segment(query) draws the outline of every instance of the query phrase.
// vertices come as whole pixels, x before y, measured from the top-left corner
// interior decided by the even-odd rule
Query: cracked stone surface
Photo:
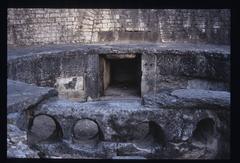
[[[10,158],[39,158],[38,151],[39,153],[39,151],[31,149],[28,145],[27,142],[27,132],[25,131],[20,130],[18,127],[12,124],[8,124],[7,127],[7,157]]]
[[[8,87],[7,104],[8,110],[7,108],[8,113],[7,120],[8,124],[7,125],[7,157],[20,158],[39,158],[38,151],[32,149],[28,146],[27,139],[27,132],[18,128],[19,123],[22,119],[22,112],[30,107],[35,105],[40,102],[49,97],[57,95],[57,92],[52,88],[45,88],[37,87],[34,85],[27,84],[20,82],[16,81],[8,80]]]
[[[230,109],[230,93],[226,91],[215,91],[196,89],[179,89],[181,90],[176,90],[170,93],[158,93],[154,95],[149,95],[151,94],[144,95],[143,100],[143,104],[146,106],[154,107],[171,108],[178,108],[183,107],[185,108],[190,107],[194,108],[195,107],[199,107],[211,109],[219,109],[223,108],[226,109]]]
[[[56,129],[56,125],[54,121],[51,117],[45,115],[41,115],[34,118],[32,126],[29,131],[33,136],[34,134],[35,140],[32,140],[36,142],[41,140],[45,140],[49,138],[54,132]],[[31,136],[27,137],[30,138],[30,137]]]
[[[8,80],[7,91],[8,92],[7,97],[7,108],[8,113],[19,112],[29,108],[29,107],[33,106],[47,98],[52,96],[56,96],[58,94],[57,93],[54,88],[40,87],[36,87],[36,85],[27,84],[22,82],[10,80]]]
[[[26,82],[8,80],[8,99],[7,103],[8,111],[8,157],[33,158],[94,158],[123,159],[173,158],[180,159],[199,159],[230,158],[230,94],[227,90],[229,70],[230,47],[217,45],[168,43],[156,44],[114,44],[100,44],[82,45],[76,44],[66,45],[36,46],[25,48],[8,48],[9,76],[15,80],[20,79]],[[96,76],[98,56],[105,54],[133,54],[141,53],[144,61],[143,90],[142,98],[102,99],[97,100],[98,90],[96,84],[99,80]],[[77,101],[73,101],[58,97],[58,92],[52,87],[39,87],[40,85],[53,86],[57,78],[71,79],[69,85],[65,85],[68,89],[73,89],[75,84],[72,76],[82,78],[80,83],[83,87],[83,81],[87,86],[85,91],[81,96],[85,99]],[[51,117],[52,126],[48,124],[49,118],[34,119],[40,115]],[[36,138],[38,134],[38,141],[30,145],[26,141]],[[24,61],[29,61],[27,66],[23,65]],[[209,125],[200,122],[214,122]],[[31,128],[36,134],[29,134]],[[41,141],[50,135],[51,139]],[[84,60],[81,56],[89,56]],[[48,68],[49,63],[54,65]],[[159,67],[158,72],[155,66]],[[81,122],[84,118],[87,121]],[[204,65],[204,70],[200,67]],[[26,83],[35,83],[36,85]]]
[[[219,115],[228,113],[229,111],[228,101],[230,100],[230,94],[226,92],[210,91],[198,92],[203,95],[200,99],[196,98],[197,92],[191,96],[196,99],[191,101],[192,105],[186,105],[185,97],[180,96],[181,92],[188,91],[190,92],[198,90],[177,90],[169,93],[166,93],[159,96],[157,102],[166,104],[157,107],[152,103],[148,103],[148,107],[141,105],[141,100],[121,100],[99,101],[81,103],[53,98],[39,105],[35,112],[36,115],[42,113],[53,116],[61,125],[63,133],[63,138],[71,141],[71,130],[68,129],[75,124],[79,118],[87,118],[92,119],[97,122],[103,135],[99,143],[96,142],[91,145],[92,150],[84,147],[84,144],[73,145],[65,144],[72,150],[80,151],[90,156],[95,155],[96,157],[109,158],[120,155],[141,156],[149,158],[206,158],[215,158],[219,152],[216,147],[216,145],[221,145],[218,138],[220,136],[218,132],[214,132],[216,136],[215,140],[210,140],[205,143],[201,142],[195,143],[193,136],[193,132],[196,128],[199,121],[208,118],[213,119],[215,126],[219,130],[223,130],[225,122],[220,119]],[[138,127],[142,122],[154,122],[156,125],[161,126],[164,133],[165,140],[162,142],[158,139],[162,137],[156,132],[157,128],[153,126],[149,123],[150,132],[142,139],[138,141],[139,136],[134,134],[135,128],[138,134],[140,134]],[[211,100],[215,100],[215,105],[218,105],[225,109],[210,109],[205,107],[209,105],[201,105],[201,100],[205,97],[213,97],[207,102],[211,103]],[[172,102],[166,101],[166,97],[170,96],[174,94],[173,98],[179,94],[178,100],[182,100],[185,102],[179,103],[174,107],[166,108],[162,107],[168,105]],[[49,147],[40,145],[46,152]],[[143,132],[148,130],[148,126],[144,126]],[[104,143],[105,141],[113,141],[117,143],[106,143]],[[224,97],[224,101],[217,99]],[[213,93],[220,95],[214,97]],[[208,150],[212,152],[206,152],[205,150]],[[180,146],[179,142],[183,142]],[[163,147],[162,143],[166,143]],[[160,141],[160,143],[155,143]],[[103,143],[105,147],[103,148]]]
[[[75,102],[54,97],[46,99],[34,107],[26,110],[19,110],[31,113],[33,117],[42,114],[51,116],[56,123],[61,127],[57,129],[62,132],[62,135],[54,135],[60,137],[54,142],[39,142],[34,145],[34,151],[40,151],[35,155],[26,143],[26,131],[19,130],[15,125],[21,121],[21,114],[18,112],[8,114],[8,122],[13,123],[8,126],[8,157],[32,157],[55,158],[67,158],[71,157],[78,158],[110,158],[121,156],[136,156],[148,158],[216,158],[228,148],[226,140],[227,140],[229,131],[229,119],[225,117],[229,114],[230,96],[229,92],[185,89],[179,89],[181,90],[167,91],[150,96],[144,97],[142,101],[140,99],[124,100],[111,100],[87,102]],[[100,130],[95,138],[87,141],[75,141],[73,137],[73,131],[72,129],[79,119],[85,119],[94,120],[98,125]],[[208,130],[199,131],[200,137],[203,136],[206,142],[196,141],[193,134],[202,119],[209,119],[214,121],[214,131],[210,137],[204,135]],[[39,89],[30,85],[35,91]],[[7,97],[13,101],[14,96]],[[224,147],[222,149],[216,148],[216,146]],[[216,109],[212,109],[212,102],[214,106]],[[83,126],[88,130],[89,126]],[[41,130],[36,127],[36,131]],[[16,145],[11,144],[13,141]],[[19,86],[22,86],[20,82]],[[24,89],[25,87],[19,87]]]

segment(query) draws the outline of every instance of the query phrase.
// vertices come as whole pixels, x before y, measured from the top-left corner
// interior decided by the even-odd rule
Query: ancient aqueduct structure
[[[197,9],[193,10],[187,9],[20,9],[8,8],[8,98],[7,104],[8,120],[8,157],[45,158],[60,158],[145,159],[218,159],[230,157],[230,10],[224,9]]]

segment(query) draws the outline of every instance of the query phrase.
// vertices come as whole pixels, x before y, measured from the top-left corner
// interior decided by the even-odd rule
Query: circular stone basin
[[[54,132],[56,129],[56,125],[54,121],[50,116],[44,115],[38,115],[40,116],[36,116],[33,121],[33,125],[32,125],[30,130],[31,132],[32,137],[33,137],[37,140],[45,140],[51,136]]]
[[[73,130],[74,138],[76,138],[78,140],[88,140],[94,138],[98,133],[98,126],[94,121],[87,119],[83,119],[78,121],[77,122],[74,126]]]
[[[120,86],[120,91],[115,92],[115,89],[102,90],[97,91],[98,87],[107,86],[110,84],[116,85],[110,82],[113,75],[110,74],[111,70],[118,79],[119,75],[123,78],[136,79],[139,85],[143,84],[144,87],[151,89],[151,84],[152,80],[147,76],[154,68],[156,58],[157,62],[157,69],[161,75],[156,80],[166,79],[159,85],[157,89],[181,89],[180,84],[192,89],[229,90],[230,69],[229,64],[230,51],[227,47],[217,46],[209,46],[194,44],[180,44],[178,45],[169,43],[165,45],[155,44],[144,44],[140,46],[135,44],[128,44],[119,46],[119,44],[105,45],[81,45],[65,47],[61,44],[61,48],[55,45],[47,47],[41,46],[35,47],[33,52],[31,48],[8,49],[12,51],[8,55],[8,79],[16,80],[31,84],[35,84],[42,87],[54,87],[59,93],[59,97],[80,101],[85,101],[88,96],[93,99],[102,94],[108,93],[112,94],[112,90],[114,90],[114,94],[120,95],[124,92],[131,96],[135,95],[139,96],[135,89],[124,89]],[[134,67],[134,74],[139,74],[138,80],[136,77],[129,75],[127,66],[133,67],[129,61],[138,56],[142,56]],[[118,68],[121,60],[129,60],[128,62],[124,61],[125,66]],[[151,55],[153,48],[156,53],[154,61]],[[145,89],[136,90],[144,95]],[[137,48],[138,52],[130,50]],[[166,55],[170,50],[172,55]],[[115,65],[114,69],[109,65]],[[118,75],[117,71],[122,72]],[[97,64],[102,66],[93,66]],[[188,76],[189,80],[184,77]],[[204,72],[202,69],[204,66]],[[141,79],[142,72],[142,81]]]

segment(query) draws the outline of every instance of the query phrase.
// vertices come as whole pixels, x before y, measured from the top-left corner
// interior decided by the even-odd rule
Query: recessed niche
[[[131,54],[133,55],[131,55],[128,54],[124,55],[105,55],[104,57],[100,57],[100,64],[101,68],[100,69],[102,78],[102,87],[101,96],[105,97],[106,98],[112,98],[117,97],[115,98],[133,97],[137,97],[141,96],[141,63],[141,59],[140,55]]]

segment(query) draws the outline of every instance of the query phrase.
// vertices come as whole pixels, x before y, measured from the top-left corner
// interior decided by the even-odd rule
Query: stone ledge
[[[8,90],[7,97],[7,112],[10,113],[16,112],[20,112],[27,109],[32,106],[35,105],[43,100],[53,96],[57,96],[58,93],[57,92],[55,89],[47,87],[39,87],[35,85],[31,84],[27,84],[22,82],[10,80],[8,80],[7,87],[7,92]]]
[[[154,95],[150,95],[148,94],[143,96],[143,102],[144,106],[150,107],[169,108],[177,108],[181,109],[183,108],[187,108],[218,109],[225,109],[229,110],[230,108],[230,92],[222,91],[214,91],[198,89],[178,89],[180,90],[175,90],[170,93],[165,92],[161,93],[157,93],[154,97]]]
[[[166,52],[176,54],[188,53],[197,54],[208,54],[215,55],[213,54],[221,55],[228,58],[230,54],[230,46],[224,45],[201,44],[185,43],[151,43],[145,42],[147,43],[135,43],[137,44],[131,43],[132,44],[126,43],[121,43],[89,44],[66,44],[54,45],[36,46],[32,46],[21,48],[20,47],[16,48],[17,47],[8,48],[8,60],[9,60],[25,56],[40,55],[44,55],[57,53],[68,52],[77,52],[80,54],[107,54],[112,53],[116,54],[125,53],[142,53],[149,54]]]

